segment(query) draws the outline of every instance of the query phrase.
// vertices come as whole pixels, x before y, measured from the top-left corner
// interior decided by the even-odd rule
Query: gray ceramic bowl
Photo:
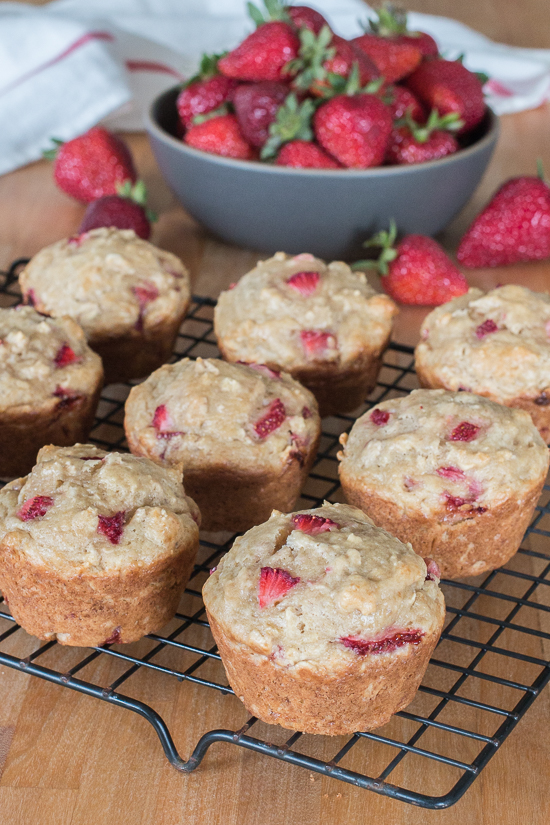
[[[497,117],[490,111],[470,139],[470,144],[455,154],[439,160],[410,166],[378,167],[365,170],[301,170],[248,161],[235,160],[203,152],[187,146],[177,136],[176,87],[157,97],[151,108],[147,126],[153,150],[164,178],[186,210],[203,225],[224,241],[265,252],[283,251],[292,254],[309,252],[326,259],[354,259],[361,253],[361,242],[377,230],[387,228],[390,218],[394,218],[400,232],[433,235],[444,228],[469,199],[484,173],[497,141],[499,126]]]

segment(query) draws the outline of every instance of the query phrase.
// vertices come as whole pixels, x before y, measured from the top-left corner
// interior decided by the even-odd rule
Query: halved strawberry
[[[307,355],[313,357],[318,357],[323,355],[327,350],[336,348],[336,338],[332,333],[320,330],[301,330],[300,335],[301,343]]]
[[[316,290],[320,280],[320,274],[315,271],[301,271],[294,274],[286,281],[287,285],[304,296],[311,296]]]
[[[286,418],[286,410],[282,401],[278,398],[272,402],[265,415],[254,424],[254,429],[256,433],[261,439],[265,438],[274,431],[279,428]]]
[[[292,517],[292,521],[296,529],[301,532],[311,535],[317,535],[321,533],[332,531],[339,529],[339,525],[331,519],[311,514],[297,514]]]
[[[108,516],[98,515],[98,521],[97,532],[105,536],[111,543],[115,545],[119,543],[124,529],[125,511],[119,511],[112,516]]]
[[[284,569],[278,568],[262,567],[261,571],[258,590],[258,598],[260,610],[278,602],[300,581],[299,577],[293,577]]]
[[[54,502],[53,498],[49,496],[44,496],[38,495],[25,501],[16,514],[19,519],[25,522],[34,519],[43,517],[51,506],[53,506]]]
[[[410,630],[391,630],[386,634],[378,638],[369,640],[354,636],[341,637],[339,641],[346,647],[351,649],[359,655],[363,656],[369,654],[379,654],[393,651],[398,648],[408,644],[417,645],[425,635],[424,631],[418,629]]]
[[[61,368],[65,367],[80,360],[76,355],[72,348],[67,344],[64,343],[60,348],[56,354],[54,361],[56,367]]]

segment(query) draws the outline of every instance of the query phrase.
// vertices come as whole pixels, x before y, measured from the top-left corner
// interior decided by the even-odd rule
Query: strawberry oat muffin
[[[181,482],[181,471],[161,468],[146,459],[101,450],[93,446],[79,444],[72,447],[43,447],[38,456],[36,465],[28,476],[11,482],[0,491],[0,586],[14,617],[26,631],[44,640],[55,639],[65,645],[86,646],[135,641],[148,633],[160,630],[173,616],[192,569],[198,545],[199,512],[194,502],[185,495]]]
[[[278,252],[274,257],[258,264],[255,269],[243,276],[234,289],[221,293],[215,312],[214,326],[220,349],[225,360],[263,363],[274,369],[284,369],[310,389],[318,399],[321,416],[351,411],[361,404],[375,385],[383,352],[388,344],[397,307],[388,296],[376,293],[369,285],[363,272],[354,272],[343,262],[326,263],[307,254],[290,257]]]
[[[143,455],[164,466],[183,466],[186,490],[200,507],[203,527],[208,530],[246,530],[268,518],[273,508],[288,512],[295,504],[315,457],[320,436],[320,422],[316,401],[312,394],[289,376],[262,365],[230,364],[216,359],[186,359],[160,368],[143,383],[133,388],[126,403],[124,424],[130,449],[136,455]]]
[[[120,230],[112,227],[92,230],[46,247],[33,257],[19,277],[25,302],[35,306],[39,312],[52,316],[69,315],[83,327],[90,345],[103,359],[107,384],[146,376],[170,357],[175,337],[190,302],[190,285],[187,270],[176,256],[158,248],[140,238],[131,230]]]
[[[392,715],[410,703],[420,683],[442,629],[445,613],[443,596],[438,585],[438,569],[432,561],[427,564],[406,545],[378,527],[361,511],[348,505],[325,503],[321,508],[285,515],[275,511],[268,521],[238,539],[204,585],[203,596],[209,620],[231,686],[252,714],[267,722],[303,732],[335,735],[373,729],[385,724]]]
[[[548,471],[549,456],[547,447],[526,412],[501,405],[471,393],[454,393],[441,390],[415,390],[408,396],[382,402],[357,420],[348,436],[342,435],[343,452],[339,453],[341,483],[347,500],[365,511],[377,524],[411,545],[419,555],[433,557],[445,578],[475,575],[502,565],[517,551],[530,520]]]
[[[28,472],[34,464],[38,450],[46,444],[69,445],[87,438],[91,429],[103,380],[102,360],[87,345],[84,333],[79,325],[69,317],[46,318],[30,307],[19,306],[11,309],[0,308],[0,477],[13,477]]]
[[[505,405],[527,410],[545,441],[550,443],[550,294],[537,293],[519,285],[504,285],[486,293],[478,289],[470,289],[468,293],[437,308],[426,317],[421,330],[421,340],[415,349],[416,369],[421,385],[426,387],[473,392]]]

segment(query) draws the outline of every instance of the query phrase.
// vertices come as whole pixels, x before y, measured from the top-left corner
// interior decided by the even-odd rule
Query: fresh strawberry
[[[43,517],[51,506],[53,506],[54,502],[53,498],[49,496],[44,496],[38,495],[26,500],[17,512],[17,517],[24,522]]]
[[[199,72],[184,85],[177,99],[176,104],[179,116],[184,128],[189,128],[193,123],[193,119],[198,115],[206,114],[218,108],[231,99],[233,92],[237,85],[235,81],[218,72],[218,61],[221,55],[210,55],[204,54],[200,62]]]
[[[386,162],[399,165],[421,163],[437,159],[455,153],[459,147],[457,140],[450,132],[460,130],[463,124],[456,113],[442,116],[434,108],[425,124],[417,123],[407,114],[403,120],[397,122],[396,126],[392,131],[386,154]]]
[[[390,412],[385,410],[375,409],[370,413],[370,419],[375,425],[380,426],[384,426],[388,423],[390,416]]]
[[[289,93],[288,85],[274,81],[263,81],[258,83],[238,85],[233,95],[233,104],[242,135],[250,145],[257,147],[263,146],[268,138],[269,125],[274,122],[278,111]]]
[[[397,39],[388,37],[381,37],[375,34],[366,33],[352,40],[354,45],[366,54],[372,61],[388,83],[394,83],[408,76],[415,70],[422,60],[422,52],[409,42],[403,42]]]
[[[339,525],[331,519],[311,514],[297,514],[292,517],[292,521],[296,530],[311,535],[317,535],[326,532],[333,531],[339,529]]]
[[[511,179],[504,183],[481,213],[476,218],[461,240],[457,253],[458,260],[468,268],[500,266],[518,262],[550,258],[550,188],[542,179],[542,169],[539,177],[525,176]]]
[[[320,279],[319,273],[315,271],[301,271],[294,274],[289,278],[287,279],[286,284],[292,289],[298,292],[304,297],[311,296],[317,289]]]
[[[269,21],[262,24],[234,49],[218,61],[218,67],[221,73],[230,78],[246,81],[259,81],[266,80],[279,81],[284,79],[287,74],[286,69],[287,63],[297,57],[300,44],[299,40],[292,26],[284,21]]]
[[[382,251],[377,261],[369,260],[356,263],[353,268],[358,269],[375,268],[382,276],[382,286],[390,296],[400,303],[427,306],[437,306],[467,292],[468,285],[463,275],[448,257],[442,247],[431,238],[421,235],[408,235],[395,247],[397,232],[395,224],[392,220],[389,232],[381,231],[364,243],[365,247],[381,247]]]
[[[286,410],[282,401],[277,397],[271,404],[267,411],[254,425],[254,429],[257,435],[260,439],[264,439],[274,431],[279,428],[286,418]]]
[[[315,110],[315,103],[310,99],[306,99],[300,102],[294,93],[290,93],[279,107],[276,113],[274,121],[269,125],[268,132],[269,136],[262,149],[260,155],[261,159],[266,160],[274,157],[281,146],[292,141],[305,141],[309,142],[313,140],[312,117]]]
[[[143,181],[138,181],[133,187],[129,180],[124,185],[120,186],[118,194],[114,195],[107,195],[91,202],[86,209],[79,230],[79,235],[99,227],[115,227],[121,229],[131,229],[140,237],[146,240],[151,236],[151,221],[156,217],[146,208],[146,190]]]
[[[321,148],[314,143],[301,140],[294,140],[285,144],[280,151],[276,160],[276,164],[279,165],[297,168],[313,168],[332,169],[341,168],[339,164],[332,158]]]
[[[213,117],[191,127],[184,136],[184,142],[192,147],[207,152],[232,158],[249,160],[254,158],[254,152],[252,148],[245,140],[241,133],[236,115],[228,114]]]
[[[301,342],[305,352],[309,357],[315,359],[323,357],[327,351],[335,349],[337,345],[335,336],[331,333],[326,331],[311,329],[313,330],[302,330],[300,333]]]
[[[481,427],[470,422],[464,421],[456,426],[452,431],[449,437],[450,442],[451,441],[470,442],[476,439]]]
[[[98,515],[98,521],[97,532],[100,534],[105,536],[111,543],[115,545],[119,544],[124,529],[125,511],[120,511],[111,516]]]
[[[298,29],[307,28],[318,34],[325,25],[328,26],[328,23],[321,13],[307,6],[287,6],[286,10],[291,20]]]
[[[370,19],[367,27],[363,27],[383,38],[391,38],[394,42],[410,44],[420,51],[423,57],[438,57],[438,47],[435,41],[429,34],[419,31],[410,31],[408,28],[406,11],[386,1],[383,6],[375,10],[378,19]]]
[[[59,349],[54,359],[55,366],[58,368],[62,368],[67,366],[80,360],[76,355],[72,348],[68,344],[64,343]]]
[[[289,73],[295,75],[291,85],[300,92],[308,92],[316,96],[331,97],[338,91],[345,91],[337,86],[338,79],[345,85],[345,80],[349,78],[354,68],[358,78],[358,86],[362,86],[379,78],[379,72],[371,60],[351,43],[335,34],[325,25],[317,35],[307,27],[299,31],[300,41],[299,55],[287,66]]]
[[[291,576],[286,570],[279,568],[262,567],[261,570],[258,589],[258,600],[260,609],[261,609],[280,602],[291,589],[300,582],[300,578]]]
[[[459,61],[450,61],[442,59],[433,59],[422,63],[406,80],[406,84],[412,91],[430,110],[434,108],[442,115],[457,113],[464,124],[459,133],[470,132],[482,119],[486,110],[481,83],[477,76],[471,72]]]
[[[352,650],[359,655],[363,656],[369,654],[378,654],[395,651],[394,650],[407,644],[417,645],[426,634],[420,630],[390,630],[384,635],[374,639],[369,640],[354,636],[341,637],[340,641],[344,646]]]
[[[59,187],[74,198],[87,203],[105,195],[116,194],[117,186],[127,180],[135,182],[136,174],[132,158],[129,149],[121,139],[102,127],[95,127],[84,134],[65,143],[54,139],[55,148],[44,153],[45,157],[55,160],[54,167],[54,179]]]
[[[419,100],[410,90],[403,86],[395,85],[385,89],[383,98],[389,107],[394,121],[402,118],[409,114],[412,119],[418,123],[425,121],[425,112],[423,107]]]
[[[371,94],[359,94],[351,95],[343,94],[335,97],[320,106],[316,112],[313,121],[316,138],[322,147],[346,167],[355,168],[366,168],[379,165],[383,162],[392,127],[392,117],[389,109],[379,98]]]

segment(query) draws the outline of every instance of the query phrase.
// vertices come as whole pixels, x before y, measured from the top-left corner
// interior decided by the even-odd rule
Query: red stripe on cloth
[[[126,63],[128,70],[133,72],[138,71],[146,71],[169,74],[179,79],[183,80],[184,76],[171,66],[157,62],[137,60],[127,60]]]
[[[41,65],[30,71],[16,80],[5,88],[0,91],[0,95],[10,90],[62,60],[79,48],[94,40],[114,41],[115,37],[110,33],[106,31],[92,31],[83,35],[65,49],[65,50]]]

